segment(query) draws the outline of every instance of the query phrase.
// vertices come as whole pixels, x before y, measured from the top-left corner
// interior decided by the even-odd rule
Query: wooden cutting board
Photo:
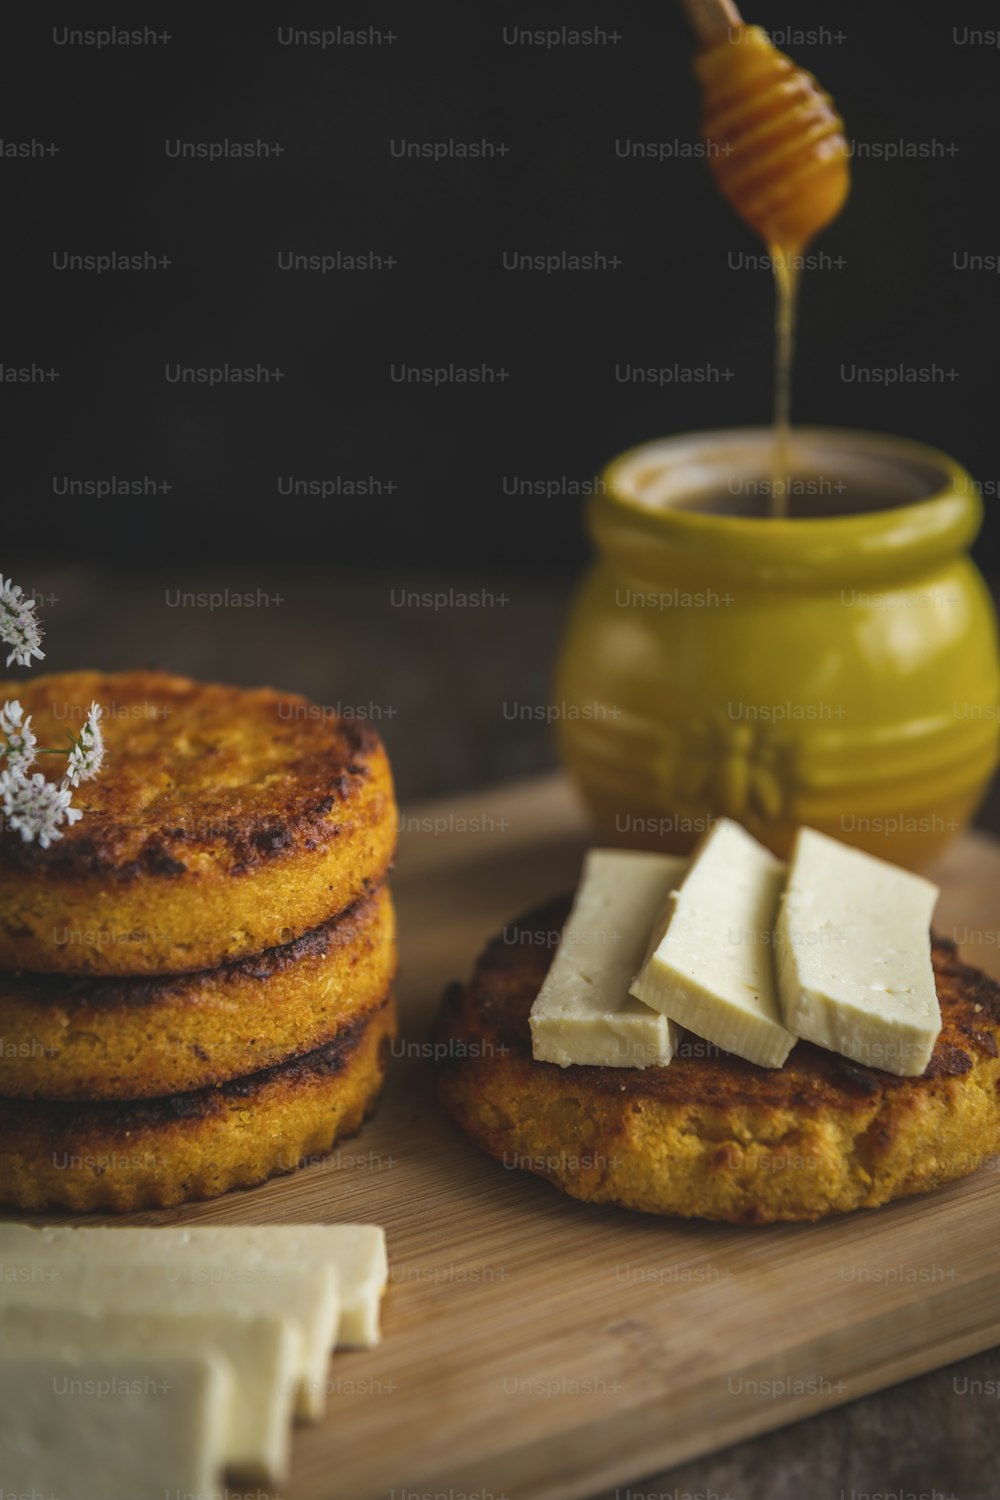
[[[564,780],[552,776],[405,814],[395,885],[400,910],[402,1043],[378,1117],[324,1163],[256,1190],[169,1213],[133,1215],[129,1223],[374,1220],[387,1228],[392,1269],[380,1349],[336,1356],[327,1421],[297,1432],[288,1500],[368,1500],[415,1491],[492,1500],[577,1500],[875,1390],[1000,1341],[1000,1159],[969,1179],[921,1198],[817,1225],[748,1229],[664,1220],[582,1205],[480,1153],[443,1117],[430,1096],[425,1036],[443,985],[466,974],[485,939],[524,908],[574,885],[586,839],[584,823]],[[944,888],[936,925],[961,937],[966,958],[1000,976],[1000,843],[974,834],[957,843],[935,873]]]

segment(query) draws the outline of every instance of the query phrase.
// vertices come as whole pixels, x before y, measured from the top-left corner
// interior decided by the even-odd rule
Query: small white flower
[[[0,756],[6,756],[9,769],[27,770],[35,761],[37,740],[31,728],[31,717],[24,718],[22,706],[18,700],[4,702],[0,709],[0,735],[6,738],[6,747],[0,742]]]
[[[50,843],[63,837],[58,830],[62,823],[73,824],[82,817],[82,812],[71,806],[71,794],[67,785],[48,782],[39,772],[27,778],[20,770],[4,770],[0,775],[0,796],[3,802],[3,813],[10,828],[20,833],[24,843],[36,839],[44,850]]]
[[[0,731],[9,735],[21,728],[23,720],[23,708],[18,700],[8,700],[0,708]]]
[[[91,706],[87,720],[68,757],[65,779],[70,786],[77,787],[83,782],[93,779],[98,775],[104,758],[105,750],[102,731],[99,722],[103,711],[95,701]]]
[[[0,639],[13,648],[5,661],[8,668],[13,662],[29,668],[33,656],[43,660],[44,654],[40,648],[42,637],[41,625],[34,615],[35,600],[24,598],[20,587],[0,575]]]

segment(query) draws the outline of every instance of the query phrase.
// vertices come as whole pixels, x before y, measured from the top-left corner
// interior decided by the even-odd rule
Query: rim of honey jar
[[[843,513],[779,517],[699,510],[697,497],[718,492],[741,473],[760,486],[767,483],[774,454],[774,433],[771,427],[706,430],[646,442],[622,453],[605,467],[589,503],[588,524],[595,543],[637,578],[731,579],[747,586],[833,587],[847,579],[860,583],[902,571],[915,573],[969,547],[981,528],[983,511],[980,495],[966,469],[941,451],[910,439],[868,431],[814,426],[793,429],[791,471],[851,484]],[[887,503],[859,510],[855,497],[866,486],[887,496]],[[823,509],[837,510],[832,489],[824,494]]]

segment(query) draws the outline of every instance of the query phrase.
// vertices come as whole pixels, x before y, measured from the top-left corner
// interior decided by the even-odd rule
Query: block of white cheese
[[[296,1413],[315,1420],[323,1414],[330,1351],[335,1341],[339,1318],[338,1274],[330,1263],[294,1266],[263,1256],[229,1265],[179,1255],[160,1263],[122,1261],[120,1252],[79,1251],[72,1239],[63,1251],[28,1252],[26,1256],[5,1246],[0,1249],[0,1306],[64,1307],[93,1315],[160,1316],[194,1319],[221,1313],[232,1316],[281,1318],[292,1324],[301,1336],[296,1386]]]
[[[77,1359],[58,1354],[10,1355],[0,1350],[0,1484],[5,1495],[74,1500],[211,1500],[222,1492],[223,1451],[233,1397],[232,1372],[225,1360],[207,1355],[161,1355],[153,1351],[120,1359],[95,1355]]]
[[[572,1064],[639,1068],[670,1063],[676,1044],[676,1029],[666,1017],[629,995],[630,982],[647,949],[650,933],[672,889],[684,875],[686,861],[654,853],[598,849],[588,853],[574,903],[559,945],[530,1014],[533,1058],[566,1067]]]
[[[715,824],[696,852],[686,876],[661,915],[650,953],[631,985],[632,995],[718,1047],[763,1067],[781,1067],[797,1038],[784,1026],[777,996],[772,950],[774,922],[786,868],[737,823],[723,819]]]
[[[301,1354],[301,1336],[297,1326],[278,1318],[251,1318],[217,1312],[186,1316],[157,1315],[129,1317],[111,1312],[83,1311],[67,1306],[0,1306],[0,1349],[5,1357],[25,1358],[33,1354],[79,1361],[108,1358],[123,1362],[151,1352],[158,1356],[201,1355],[224,1357],[234,1374],[234,1397],[220,1452],[226,1470],[254,1483],[277,1487],[287,1479],[290,1429]]]
[[[777,918],[776,943],[780,996],[785,1023],[795,1034],[862,1064],[903,1076],[921,1075],[929,1063],[942,1023],[930,953],[930,923],[939,891],[930,881],[805,827],[796,836],[787,885]]]
[[[36,1230],[23,1225],[0,1223],[0,1259],[14,1255],[41,1258],[48,1250],[75,1258],[94,1255],[107,1262],[157,1264],[176,1259],[181,1276],[185,1264],[196,1263],[209,1275],[211,1267],[224,1268],[235,1278],[262,1257],[287,1263],[290,1270],[303,1265],[334,1265],[339,1280],[340,1320],[335,1341],[339,1347],[372,1347],[380,1341],[380,1306],[389,1276],[385,1235],[379,1225],[339,1224],[204,1226],[171,1226],[160,1228],[96,1228],[52,1227]]]

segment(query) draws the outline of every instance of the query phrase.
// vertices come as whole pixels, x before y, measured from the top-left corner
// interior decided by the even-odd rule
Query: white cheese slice
[[[554,959],[532,1008],[530,1018],[534,1059],[566,1066],[574,1064],[639,1068],[670,1063],[676,1044],[676,1030],[665,1017],[629,996],[629,984],[647,949],[650,932],[673,886],[683,877],[686,861],[654,853],[598,849],[588,853],[575,900]]]
[[[338,1224],[334,1225],[301,1225],[283,1226],[294,1252],[300,1259],[319,1260],[330,1257],[337,1267],[340,1288],[341,1314],[337,1340],[337,1348],[374,1348],[381,1340],[380,1320],[381,1304],[387,1285],[389,1272],[385,1231],[378,1225]]]
[[[216,1261],[236,1272],[262,1256],[294,1266],[333,1264],[338,1272],[341,1317],[336,1338],[337,1347],[371,1348],[380,1341],[380,1305],[389,1278],[385,1231],[378,1225],[356,1224],[227,1225],[169,1226],[161,1228],[81,1228],[58,1226],[37,1230],[20,1224],[0,1224],[0,1260],[16,1251],[38,1257],[47,1249],[75,1257],[94,1255],[127,1263],[158,1264],[172,1259],[197,1261],[207,1267]]]
[[[223,1449],[233,1397],[232,1371],[219,1357],[147,1354],[125,1358],[90,1357],[75,1359],[57,1354],[17,1357],[0,1352],[0,1473],[4,1495],[51,1497],[56,1500],[209,1500],[220,1495]]]
[[[340,1319],[336,1341],[337,1348],[373,1348],[380,1340],[380,1310],[389,1275],[385,1233],[381,1226],[362,1224],[286,1224],[270,1225],[180,1227],[154,1231],[174,1237],[175,1244],[188,1246],[188,1252],[207,1259],[211,1252],[230,1258],[238,1253],[238,1246],[299,1265],[334,1264],[338,1275],[340,1298]],[[138,1234],[141,1230],[107,1230],[111,1233]]]
[[[903,1076],[920,1075],[929,1063],[942,1022],[931,961],[929,928],[939,890],[930,881],[805,827],[797,833],[786,891],[777,918],[776,943],[780,996],[785,1023],[797,1035],[868,1066]]]
[[[123,1263],[119,1257],[77,1249],[75,1241],[68,1241],[65,1250],[23,1254],[5,1246],[0,1251],[0,1306],[64,1307],[93,1315],[161,1316],[198,1318],[219,1313],[250,1318],[262,1316],[286,1319],[301,1333],[296,1389],[296,1414],[316,1421],[323,1413],[330,1353],[340,1319],[337,1273],[331,1264],[294,1265],[260,1256],[252,1264],[245,1258],[230,1265],[179,1256],[161,1263]]]
[[[671,895],[646,961],[631,986],[633,996],[721,1048],[763,1067],[781,1067],[797,1039],[783,1024],[777,996],[772,949],[773,926],[785,867],[737,823],[724,819],[717,822],[698,848],[680,889]]]
[[[147,1317],[82,1311],[66,1306],[18,1306],[0,1307],[0,1349],[5,1357],[25,1358],[33,1354],[83,1361],[97,1357],[124,1361],[153,1351],[157,1356],[214,1355],[224,1357],[234,1373],[235,1385],[230,1419],[220,1451],[226,1470],[250,1481],[276,1487],[287,1479],[290,1429],[298,1371],[301,1364],[301,1336],[297,1327],[280,1318],[254,1318],[216,1313],[178,1317],[168,1314]]]

